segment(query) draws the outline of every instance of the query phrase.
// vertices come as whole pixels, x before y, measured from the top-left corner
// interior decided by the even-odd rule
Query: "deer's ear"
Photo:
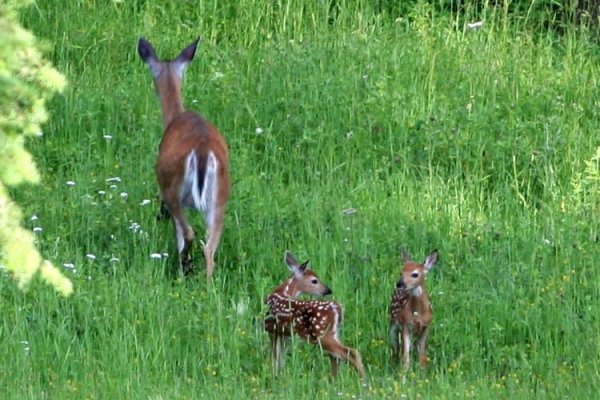
[[[182,51],[178,56],[175,61],[186,63],[186,64],[192,61],[194,57],[196,52],[197,46],[201,38],[197,38],[196,40],[184,49]]]
[[[304,273],[308,267],[309,261],[310,260],[305,261],[305,262],[298,266],[298,271],[302,273],[300,274],[304,274]]]
[[[299,266],[299,264],[294,254],[289,251],[286,251],[285,254],[285,261],[288,266],[289,269],[293,271],[295,269]]]
[[[403,248],[402,251],[402,258],[404,263],[407,263],[412,261],[412,258],[409,251],[407,249]]]
[[[158,60],[154,49],[152,45],[149,41],[144,38],[140,38],[138,42],[138,53],[143,61],[147,63],[151,60]]]
[[[439,253],[437,249],[433,250],[431,254],[427,256],[423,264],[426,272],[428,272],[435,266],[439,259]]]
[[[160,60],[159,60],[151,43],[144,38],[140,38],[138,42],[138,52],[141,58],[149,67],[152,74],[155,79],[161,73],[162,69]]]
[[[197,46],[201,38],[197,38],[196,40],[182,51],[173,62],[174,67],[175,65],[175,70],[179,77],[182,78],[185,71],[188,65],[194,58]]]

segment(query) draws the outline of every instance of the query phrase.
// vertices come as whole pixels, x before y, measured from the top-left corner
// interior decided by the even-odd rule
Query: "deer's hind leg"
[[[347,347],[340,342],[333,334],[320,340],[320,343],[323,349],[329,353],[332,358],[332,375],[335,377],[339,369],[339,363],[341,360],[349,362],[357,371],[360,377],[363,381],[366,380],[366,374],[360,353],[355,349]],[[338,359],[335,362],[333,359],[334,358]]]
[[[157,221],[163,221],[167,220],[171,218],[171,215],[169,210],[164,201],[161,198],[159,211],[156,217]]]
[[[275,333],[271,333],[270,336],[272,352],[272,358],[273,368],[275,375],[278,375],[285,366],[285,359],[288,345],[287,338],[282,336]]]
[[[200,200],[200,207],[204,214],[207,229],[206,236],[206,242],[204,245],[204,254],[206,262],[207,277],[211,278],[214,272],[215,265],[214,258],[221,236],[223,228],[226,205],[226,201],[229,195],[229,188],[227,184],[219,174],[219,164],[214,154],[210,152],[207,158],[203,188]]]

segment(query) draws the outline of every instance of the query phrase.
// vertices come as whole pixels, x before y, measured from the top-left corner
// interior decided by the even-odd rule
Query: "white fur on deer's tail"
[[[201,209],[201,196],[199,191],[198,178],[198,159],[195,150],[193,150],[187,155],[184,173],[184,177],[181,190],[181,198],[182,204],[186,207],[197,209]]]
[[[218,162],[213,152],[211,150],[208,154],[206,165],[203,188],[199,201],[199,208],[204,212],[208,228],[213,225],[214,214],[217,203],[218,187]]]

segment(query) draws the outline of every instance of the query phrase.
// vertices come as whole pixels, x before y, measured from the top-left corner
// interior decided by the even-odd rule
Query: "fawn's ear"
[[[437,249],[433,250],[431,254],[427,256],[423,264],[425,269],[425,272],[428,273],[435,266],[439,259],[439,253]]]
[[[309,260],[305,261],[305,262],[298,266],[297,270],[303,275],[307,268],[308,268]]]
[[[412,258],[409,251],[408,250],[403,248],[402,251],[402,258],[404,263],[407,263],[412,261]]]
[[[287,264],[289,269],[293,272],[296,277],[301,277],[305,274],[304,273],[308,266],[309,261],[307,261],[301,264],[299,263],[293,253],[286,251],[285,256],[285,260]]]
[[[294,271],[299,265],[299,264],[294,254],[289,251],[285,251],[285,261],[291,271]]]

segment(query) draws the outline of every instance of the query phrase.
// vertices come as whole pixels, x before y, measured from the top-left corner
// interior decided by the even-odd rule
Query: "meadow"
[[[600,242],[600,94],[598,90],[600,47],[585,29],[548,30],[493,6],[472,14],[440,14],[423,2],[404,15],[393,15],[367,1],[312,2],[304,5],[283,1],[115,2],[46,0],[38,2],[23,15],[23,24],[45,42],[48,56],[70,82],[66,92],[49,103],[50,120],[41,139],[28,143],[44,177],[43,185],[14,189],[12,195],[23,207],[26,225],[37,232],[41,253],[63,269],[75,285],[75,294],[66,300],[38,281],[23,293],[7,275],[0,278],[0,392],[5,399],[238,399],[539,398],[594,398],[600,390]],[[135,50],[140,35],[152,41],[161,57],[172,57],[199,35],[203,40],[184,80],[184,103],[219,126],[229,143],[233,186],[213,282],[208,283],[202,271],[186,280],[179,276],[172,225],[155,219],[160,206],[153,168],[162,131],[160,109],[149,72]],[[336,381],[329,381],[329,360],[318,348],[294,341],[283,375],[273,378],[268,337],[263,330],[266,296],[289,275],[282,256],[287,248],[311,264],[344,308],[343,342],[361,351],[370,381],[365,388],[347,364]],[[401,248],[406,247],[419,261],[437,247],[441,261],[427,280],[435,312],[430,341],[430,369],[421,372],[415,361],[406,384],[392,364],[388,334],[390,297],[401,270]],[[203,232],[201,216],[191,218],[198,232]],[[476,20],[485,22],[478,30],[467,26]],[[204,263],[198,244],[195,262]]]

